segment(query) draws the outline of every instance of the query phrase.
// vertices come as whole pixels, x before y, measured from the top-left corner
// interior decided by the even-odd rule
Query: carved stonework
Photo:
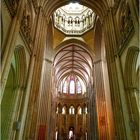
[[[74,129],[74,135],[75,139],[80,140],[82,137],[82,140],[85,140],[85,134],[87,131],[88,125],[87,121],[87,117],[88,113],[85,115],[84,111],[80,114],[78,113],[78,109],[81,108],[82,110],[86,110],[83,108],[87,107],[87,103],[85,99],[85,101],[80,101],[80,103],[76,101],[72,101],[73,103],[66,101],[68,102],[64,102],[65,99],[61,100],[61,102],[60,103],[59,98],[57,98],[55,105],[55,113],[57,109],[60,110],[60,111],[56,113],[56,121],[54,129],[57,130],[58,130],[59,136],[58,134],[59,139],[63,140],[68,139],[69,131],[70,127],[73,127]],[[69,110],[71,107],[72,105],[74,108],[74,114],[71,114]],[[65,107],[65,111],[62,111],[64,107]],[[64,112],[66,113],[63,113]],[[60,129],[57,129],[58,128]],[[55,135],[54,136],[55,138]]]
[[[114,0],[113,13],[115,14],[119,6],[121,0]]]
[[[26,40],[28,44],[30,44],[32,40],[31,39],[31,18],[30,14],[26,13],[26,10],[25,12],[24,10],[23,15],[21,22],[21,30],[25,38],[25,40]]]
[[[134,28],[132,19],[130,9],[128,3],[124,2],[122,8],[123,6],[123,9],[120,16],[120,26],[119,27],[121,36],[120,39],[120,43],[123,44],[124,44],[124,43],[128,38],[128,37],[132,30]]]
[[[14,17],[17,11],[18,4],[19,0],[5,0],[5,2],[12,17],[13,16]]]
[[[38,5],[37,0],[32,0],[33,6],[36,13],[37,13],[38,7]]]

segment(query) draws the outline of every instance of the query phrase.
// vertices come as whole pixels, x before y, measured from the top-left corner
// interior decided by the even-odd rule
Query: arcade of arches
[[[1,136],[2,140],[139,140],[139,116],[140,112],[139,103],[139,80],[140,76],[139,49],[139,17],[138,10],[139,0],[2,0],[1,33],[1,66],[1,124]]]

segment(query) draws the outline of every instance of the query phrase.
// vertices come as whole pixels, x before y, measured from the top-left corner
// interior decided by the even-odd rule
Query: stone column
[[[10,122],[12,122],[11,129],[12,131],[13,123],[15,123],[15,121],[19,123],[20,125],[20,121],[18,119],[19,115],[19,111],[21,107],[22,100],[25,92],[25,87],[23,86],[17,86],[15,91],[16,95],[15,93],[16,96],[15,99],[16,97],[15,102],[15,103],[13,111],[12,121]],[[17,130],[21,128],[15,128],[15,129],[14,133],[13,130],[9,135],[9,140],[10,138],[15,139],[15,136],[17,132],[18,131],[20,130]]]
[[[30,63],[28,75],[26,89],[25,87],[25,92],[23,96],[23,98],[21,104],[21,109],[19,113],[19,118],[18,120],[21,124],[19,132],[18,130],[15,137],[15,140],[19,140],[23,138],[23,134],[25,122],[27,112],[28,104],[29,100],[30,92],[32,77],[33,73],[34,61],[35,58],[33,57]]]
[[[125,91],[126,91],[127,104],[129,108],[129,115],[128,126],[130,127],[131,131],[131,135],[133,136],[133,140],[138,140],[139,138],[139,112],[137,107],[137,103],[135,95],[135,92],[138,92],[136,88],[134,87],[126,87]]]
[[[20,107],[20,103],[23,96],[24,88],[20,86],[16,86],[16,88],[15,86],[12,93],[13,95],[14,96],[9,99],[12,101],[13,101],[11,105],[12,108],[10,113],[9,110],[7,110],[10,116],[10,121],[7,123],[6,124],[7,120],[4,120],[4,124],[6,125],[3,125],[2,130],[3,128],[2,133],[3,135],[4,133],[7,137],[9,139],[13,138],[16,131],[18,131],[19,128],[20,127],[20,121],[19,123],[16,118],[18,116],[18,112],[17,108]],[[18,124],[19,124],[19,125],[16,125]],[[16,126],[19,126],[19,127],[18,127]]]
[[[47,77],[46,82],[48,82],[48,85],[46,87],[47,92],[44,94],[48,94],[48,98],[46,100],[48,101],[47,106],[47,114],[45,113],[47,115],[44,115],[44,118],[46,116],[47,132],[46,133],[47,137],[46,135],[47,140],[51,140],[52,130],[52,125],[51,127],[52,124],[51,119],[53,121],[51,117],[52,115],[52,110],[53,112],[52,108],[53,110],[52,105],[52,91],[51,93],[52,88],[51,83],[52,82],[51,79],[52,81],[51,77],[52,63],[50,60],[47,65],[47,69],[48,69],[46,72],[48,76]],[[61,112],[62,114],[62,110],[61,108]]]
[[[38,12],[38,16],[37,21],[35,35],[33,42],[34,46],[33,55],[31,59],[31,65],[33,65],[31,68],[31,73],[32,77],[30,78],[32,83],[30,83],[31,90],[30,93],[30,97],[28,106],[28,110],[26,118],[26,126],[23,128],[25,129],[24,136],[26,138],[35,139],[36,126],[38,113],[39,102],[38,102],[39,97],[40,81],[41,73],[43,58],[44,49],[45,45],[46,31],[47,28],[46,27],[47,25],[45,17],[43,15],[42,7],[40,7]],[[22,113],[25,114],[27,113]],[[20,140],[20,137],[19,138]]]
[[[92,84],[88,94],[90,95],[89,98],[89,102],[87,107],[88,111],[87,117],[87,121],[88,135],[88,140],[98,139],[98,127],[97,129],[98,125],[97,114],[96,99],[95,101],[96,94],[94,90],[94,88]]]
[[[96,98],[97,114],[98,122],[99,136],[99,140],[105,139],[103,140],[109,140],[109,132],[108,123],[107,116],[108,118],[106,106],[105,91],[103,76],[102,67],[102,60],[96,60],[98,61],[94,62],[95,74],[94,72],[95,78],[95,84],[96,94]]]
[[[52,108],[50,120],[51,125],[50,123],[51,127],[51,134],[50,139],[57,140],[55,139],[56,135],[56,130],[58,132],[57,118],[58,114],[56,112],[56,102],[52,102],[52,106],[51,110]],[[52,100],[54,101],[53,98]]]
[[[127,137],[128,137],[132,140],[132,139],[136,140],[136,137],[134,135],[136,134],[133,134],[130,123],[131,122],[131,118],[128,110],[128,107],[131,108],[130,106],[127,106],[126,95],[126,94],[130,94],[126,92],[125,91],[124,83],[123,78],[123,76],[121,64],[119,56],[117,54],[116,59],[116,63],[118,76],[120,80],[119,81],[119,85],[121,94],[120,95],[123,108],[125,123],[125,125],[127,133]]]
[[[132,140],[132,138],[130,134],[130,128],[128,125],[128,109],[125,104],[125,101],[123,89],[123,83],[122,76],[120,72],[121,71],[120,66],[118,63],[118,57],[116,60],[115,55],[115,53],[117,49],[117,41],[116,37],[114,21],[113,20],[112,9],[110,9],[104,19],[104,26],[105,42],[106,56],[108,68],[109,78],[111,94],[111,98],[112,104],[115,127],[115,135],[116,139],[131,140]],[[121,89],[123,90],[120,90]]]
[[[14,53],[15,46],[15,42],[19,33],[20,29],[20,25],[23,13],[24,8],[26,3],[26,0],[19,0],[17,10],[15,15],[12,20],[11,27],[8,35],[7,36],[6,40],[4,44],[3,48],[5,48],[5,49],[2,60],[1,76],[2,87],[1,91],[2,95],[1,93],[1,99],[3,96],[3,94],[5,87],[9,72],[12,59],[12,57]]]
[[[136,2],[136,0],[127,0],[129,5],[132,17],[135,30],[135,33],[136,31],[139,35],[139,14],[138,7],[139,7]]]

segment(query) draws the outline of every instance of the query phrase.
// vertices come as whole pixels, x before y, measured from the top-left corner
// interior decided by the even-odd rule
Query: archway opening
[[[64,47],[61,48],[56,54],[54,61],[54,72],[57,89],[57,93],[59,93],[59,95],[65,94],[66,95],[85,95],[87,91],[87,87],[90,81],[91,81],[92,73],[92,59],[89,53],[84,48],[79,46],[75,44],[69,44]]]
[[[11,126],[12,114],[14,105],[15,95],[15,70],[13,66],[11,65],[10,71],[8,77],[4,93],[2,101],[1,110],[1,117],[2,121],[1,119],[2,125],[1,123],[2,131],[2,139],[9,139],[8,136],[9,138],[8,134],[10,131],[10,127],[8,126]]]
[[[68,140],[74,140],[74,127],[69,127]]]

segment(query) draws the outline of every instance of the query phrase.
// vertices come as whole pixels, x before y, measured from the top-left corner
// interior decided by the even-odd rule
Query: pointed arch
[[[17,79],[17,84],[21,86],[25,85],[27,73],[27,68],[26,59],[26,55],[24,47],[21,45],[17,45],[14,52],[15,59],[16,65],[16,71],[17,75],[16,73]]]
[[[136,65],[138,60],[138,56],[140,51],[138,47],[134,46],[133,46],[129,48],[127,53],[126,60],[127,60],[125,64],[125,68],[124,73],[125,73],[124,78],[125,78],[126,88],[136,87],[135,78],[136,80]]]

